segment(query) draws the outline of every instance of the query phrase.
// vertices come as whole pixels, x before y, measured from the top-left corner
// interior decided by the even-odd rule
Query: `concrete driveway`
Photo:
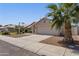
[[[0,40],[0,56],[38,56],[38,55],[34,53],[29,51],[30,50],[26,50],[24,49],[11,44],[4,41]]]
[[[52,56],[68,56],[66,55],[71,56],[73,55],[74,57],[75,55],[79,55],[79,53],[77,53],[77,51],[69,49],[62,47],[52,45],[41,43],[38,41],[44,40],[52,36],[46,35],[30,35],[32,36],[27,36],[18,38],[14,38],[5,36],[0,36],[0,40],[6,41],[7,42],[19,47],[23,48],[30,51],[39,55]]]

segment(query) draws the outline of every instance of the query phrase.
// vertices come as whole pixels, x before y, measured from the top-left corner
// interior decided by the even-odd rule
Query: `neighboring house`
[[[15,28],[15,25],[11,24],[7,24],[9,25],[5,25],[4,27],[11,28]]]
[[[27,26],[32,29],[32,33],[40,34],[51,35],[61,35],[62,34],[63,36],[63,32],[61,28],[61,30],[57,30],[54,26],[54,28],[51,28],[50,20],[46,17],[43,18],[37,22],[33,22],[31,25]],[[77,35],[78,33],[78,27],[73,25],[72,26],[72,34]]]
[[[7,31],[9,30],[5,27],[0,27],[0,32]]]
[[[3,26],[9,30],[7,31],[14,32],[15,32],[15,25],[11,24],[10,24]]]

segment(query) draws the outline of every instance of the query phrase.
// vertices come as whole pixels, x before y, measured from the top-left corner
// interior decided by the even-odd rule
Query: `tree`
[[[51,21],[51,25],[52,29],[53,27],[57,27],[55,28],[60,30],[63,26],[64,30],[63,28],[64,34],[64,40],[63,38],[64,42],[65,42],[69,44],[73,44],[74,42],[74,41],[72,37],[72,33],[71,29],[72,23],[78,23],[79,21],[78,16],[79,18],[78,12],[79,14],[79,6],[77,4],[73,3],[66,3],[62,4],[54,4],[48,5],[48,9],[49,8],[51,12],[49,14],[48,12],[48,17],[51,16],[52,20]]]

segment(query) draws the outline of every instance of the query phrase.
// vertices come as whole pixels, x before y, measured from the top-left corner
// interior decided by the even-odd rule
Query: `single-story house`
[[[30,25],[28,27],[32,29],[32,33],[39,34],[52,35],[58,35],[63,34],[62,28],[61,30],[57,30],[54,26],[54,28],[51,28],[50,20],[46,17],[43,17],[43,18],[38,21],[39,22],[34,22]],[[72,34],[77,35],[78,33],[78,26],[72,25]]]
[[[9,30],[5,27],[0,27],[0,32],[7,31]]]

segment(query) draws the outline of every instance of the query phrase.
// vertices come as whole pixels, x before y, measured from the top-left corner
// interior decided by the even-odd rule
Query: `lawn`
[[[21,37],[32,35],[30,33],[22,34],[24,33],[20,34],[17,34],[17,32],[11,32],[8,34],[5,35],[7,36],[16,38]],[[6,34],[2,34],[2,32],[0,32],[0,35],[4,35]]]
[[[27,36],[31,35],[29,34],[22,34],[12,33],[9,35],[8,36],[16,38]]]

